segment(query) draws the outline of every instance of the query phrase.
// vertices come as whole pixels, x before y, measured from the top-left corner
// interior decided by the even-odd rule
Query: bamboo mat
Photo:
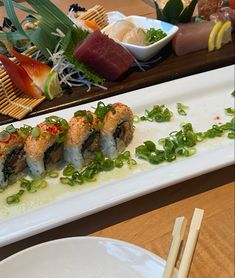
[[[28,96],[24,94],[21,90],[17,89],[6,72],[4,68],[0,66],[0,113],[2,114],[19,120],[22,119],[36,107],[45,100],[44,96],[39,99],[35,99]],[[85,12],[77,16],[79,19],[86,20],[95,20],[98,25],[102,28],[108,24],[108,20],[106,12],[103,6],[97,5]],[[36,52],[36,48],[31,46],[25,53],[26,55],[31,56]],[[13,61],[17,61],[13,57]]]
[[[25,95],[21,90],[17,89],[7,73],[3,67],[0,70],[0,113],[14,118],[17,119],[22,119],[37,106],[43,101],[46,100],[44,96],[39,99],[35,99]],[[25,52],[26,55],[31,56],[35,53],[36,49],[35,47],[31,47],[26,51]],[[16,59],[11,59],[16,63]]]

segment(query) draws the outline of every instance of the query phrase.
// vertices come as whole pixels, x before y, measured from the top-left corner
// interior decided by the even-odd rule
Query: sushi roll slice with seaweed
[[[101,126],[101,146],[103,154],[108,157],[112,159],[116,158],[118,154],[124,151],[131,141],[133,137],[134,130],[133,121],[133,114],[131,110],[127,105],[120,103],[116,103],[111,105],[105,106],[100,102],[97,108],[95,113],[99,115],[100,114],[99,109],[101,111],[106,107],[107,112],[104,117]]]
[[[27,166],[25,157],[24,146],[25,137],[21,134],[19,129],[16,129],[13,125],[9,125],[7,128],[0,132],[0,188],[4,188],[8,185],[9,179],[13,176],[22,172]]]
[[[33,176],[39,177],[39,176],[43,175],[46,170],[53,169],[56,167],[57,163],[63,159],[64,147],[64,143],[66,136],[66,132],[68,128],[68,124],[66,120],[56,116],[50,116],[45,119],[45,121],[36,126],[26,140],[24,148],[26,155],[26,160],[29,167]]]
[[[72,164],[79,170],[84,166],[90,163],[95,157],[96,152],[100,151],[100,138],[99,121],[96,116],[96,115],[89,111],[84,110],[80,110],[74,113],[74,117],[69,121],[69,128],[67,132],[66,140],[65,145],[65,154],[64,152],[65,161]]]

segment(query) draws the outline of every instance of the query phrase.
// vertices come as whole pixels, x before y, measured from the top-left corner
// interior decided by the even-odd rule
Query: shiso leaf
[[[78,42],[82,42],[87,36],[89,32],[81,30],[82,29],[76,29],[72,28],[74,29],[68,31],[65,36],[61,41],[61,45],[64,50],[64,54],[69,62],[74,65],[77,69],[81,70],[85,76],[96,84],[102,84],[104,83],[104,79],[98,75],[93,71],[87,68],[84,64],[79,62],[74,56],[74,51],[78,43]]]

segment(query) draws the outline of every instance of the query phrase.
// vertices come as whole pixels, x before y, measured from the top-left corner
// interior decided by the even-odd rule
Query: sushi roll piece
[[[112,105],[112,109],[109,110],[104,117],[103,122],[101,128],[101,146],[103,154],[108,157],[112,159],[116,158],[118,154],[124,151],[131,141],[133,137],[134,130],[133,121],[133,114],[131,110],[127,105],[120,103],[116,103]]]
[[[27,166],[25,156],[24,147],[24,143],[25,139],[20,135],[19,130],[14,128],[11,124],[8,128],[0,132],[0,188],[5,188],[8,184],[9,180],[12,175],[15,175],[21,173],[26,167]]]
[[[63,159],[64,147],[64,143],[66,136],[66,132],[68,128],[68,124],[66,120],[56,116],[51,116],[47,118],[46,117],[45,121],[33,128],[32,133],[27,137],[24,148],[26,155],[26,160],[31,172],[33,176],[38,177],[42,176],[46,170],[54,169],[58,163]]]
[[[100,123],[95,114],[89,111],[84,110],[80,110],[74,113],[74,117],[69,121],[69,127],[66,138],[65,147],[65,152],[64,154],[66,162],[71,163],[80,171],[83,167],[91,162],[95,157],[96,152],[100,151],[100,134],[99,123]]]

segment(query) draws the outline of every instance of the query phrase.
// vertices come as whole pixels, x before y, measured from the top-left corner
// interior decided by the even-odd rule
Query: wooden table
[[[167,255],[171,240],[171,233],[175,218],[182,215],[190,221],[194,208],[197,207],[204,209],[205,213],[197,247],[195,253],[189,277],[194,278],[230,278],[234,277],[234,167],[230,166],[175,185],[136,199],[62,226],[6,246],[0,249],[0,260],[16,252],[36,244],[50,240],[64,237],[88,235],[107,237],[123,240],[138,245],[155,253],[165,259]],[[87,1],[83,0],[78,3],[88,8],[98,3],[103,5],[108,10],[118,10],[126,14],[134,14],[154,16],[153,10],[140,0],[112,1],[105,0],[99,1],[91,0]],[[68,5],[74,1],[66,1],[54,0],[63,10],[67,10]]]

